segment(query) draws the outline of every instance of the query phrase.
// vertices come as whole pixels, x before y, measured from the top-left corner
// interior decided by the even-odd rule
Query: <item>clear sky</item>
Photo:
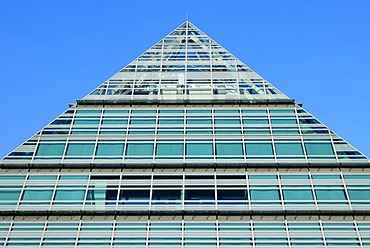
[[[137,1],[52,0],[36,1],[2,0],[0,7],[0,79],[2,103],[0,129],[0,157],[4,156],[34,134],[68,108],[68,104],[82,98],[100,84],[186,20],[186,13],[189,13],[189,20],[288,96],[303,104],[308,111],[366,155],[370,156],[370,119],[369,104],[370,80],[368,74],[370,70],[370,1],[324,0],[299,1],[295,0],[278,0],[203,1],[199,0],[177,1],[159,0]]]

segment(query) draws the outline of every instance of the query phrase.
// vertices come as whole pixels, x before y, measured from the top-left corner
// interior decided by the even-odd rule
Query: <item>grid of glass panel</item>
[[[218,44],[189,22],[185,22],[139,57],[84,98],[84,100],[116,99],[125,100],[144,100],[199,99],[203,100],[212,99],[263,99],[288,99],[287,97]]]
[[[227,221],[223,220],[207,221],[176,220],[172,221],[123,221],[118,219],[113,221],[64,221],[5,221],[0,224],[0,244],[6,247],[143,247],[171,247],[175,248],[188,247],[318,247],[370,247],[370,222],[366,221],[257,221]]]
[[[0,210],[82,210],[92,211],[111,210],[133,210],[137,211],[158,210],[231,210],[243,211],[254,210],[294,210],[298,211],[309,210],[368,210],[370,206],[370,173],[345,173],[341,172],[323,173],[314,172],[298,173],[267,173],[249,172],[228,174],[219,172],[201,173],[195,171],[191,173],[181,172],[168,174],[162,173],[129,173],[105,174],[101,173],[69,174],[64,173],[52,174],[35,174],[31,173],[22,175],[9,174],[0,176]]]
[[[34,161],[41,163],[47,161],[68,163],[72,162],[87,163],[96,162],[117,163],[145,161],[170,162],[181,162],[185,161],[203,163],[218,161],[231,162],[248,162],[271,163],[287,161],[300,161],[304,162],[317,161],[329,162],[344,161],[367,161],[366,157],[360,153],[297,105],[274,107],[243,105],[232,105],[220,107],[212,106],[176,106],[170,107],[156,106],[136,108],[111,106],[91,108],[71,108],[33,137],[6,157],[3,161],[13,161],[18,163]]]

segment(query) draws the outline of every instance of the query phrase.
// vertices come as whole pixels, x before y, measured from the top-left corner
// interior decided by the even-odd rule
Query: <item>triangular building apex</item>
[[[260,102],[293,101],[239,60],[189,21],[187,20],[132,62],[106,81],[82,100],[84,102],[97,103],[101,101],[108,102],[112,101],[117,102],[178,102]]]

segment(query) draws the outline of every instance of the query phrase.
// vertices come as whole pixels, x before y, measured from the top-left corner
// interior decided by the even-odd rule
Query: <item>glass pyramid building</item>
[[[94,90],[1,160],[0,183],[0,243],[5,247],[157,247],[179,248],[202,247],[206,248],[267,247],[370,247],[370,172],[368,159],[309,113],[292,99],[286,96],[191,23],[186,21],[156,44]]]

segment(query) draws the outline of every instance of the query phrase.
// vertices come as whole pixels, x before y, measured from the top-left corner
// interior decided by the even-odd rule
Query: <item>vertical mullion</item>
[[[277,175],[278,185],[277,184],[278,188],[280,197],[280,201],[282,201],[280,203],[282,207],[282,208],[285,212],[286,208],[285,210],[285,201],[283,193],[282,185],[281,182],[280,175],[279,171],[277,171]]]
[[[340,175],[342,183],[346,198],[347,199],[350,210],[352,210],[352,204],[349,194],[346,184],[343,174],[342,170],[341,172],[340,170]]]
[[[309,170],[308,175],[310,181],[310,185],[312,192],[314,200],[315,208],[317,210],[319,210],[319,206],[318,201],[315,190],[315,186],[313,182],[312,175],[312,174]]]
[[[21,202],[26,186],[29,176],[29,171],[28,171],[24,180],[21,190],[17,203],[15,207],[15,211],[17,211],[19,207],[20,204],[21,206]]]
[[[268,107],[267,106],[266,111],[268,120],[269,130],[271,137],[271,142],[274,155],[275,164],[276,163],[278,163],[278,156],[276,152],[275,143],[274,134],[273,134],[271,118],[270,112],[270,108]]]

